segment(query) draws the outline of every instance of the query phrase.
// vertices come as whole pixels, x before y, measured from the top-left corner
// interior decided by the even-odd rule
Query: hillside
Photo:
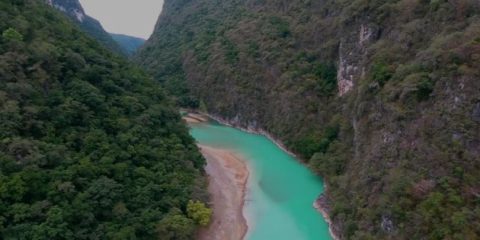
[[[146,40],[141,38],[126,35],[120,34],[116,34],[110,33],[110,34],[115,41],[126,51],[128,55],[132,55],[136,52],[138,48],[144,44]]]
[[[106,47],[112,51],[122,55],[128,54],[128,49],[124,48],[113,39],[110,35],[102,26],[99,21],[87,15],[84,10],[79,1],[80,0],[45,0],[48,4],[54,7],[65,14],[84,31]]]
[[[206,201],[205,182],[203,167],[205,163],[180,116],[157,83],[140,70],[111,52],[89,37],[62,14],[45,4],[43,0],[0,0],[0,239],[191,239],[198,224],[206,222],[209,212],[203,204],[189,200]]]
[[[375,1],[353,0],[293,1],[183,0],[166,0],[154,33],[136,57],[136,61],[147,68],[169,93],[176,95],[178,104],[203,110],[240,126],[267,132],[283,141],[289,149],[299,154],[309,166],[326,179],[328,191],[322,200],[334,223],[334,229],[345,239],[480,239],[480,76],[480,2],[473,0],[405,0]]]

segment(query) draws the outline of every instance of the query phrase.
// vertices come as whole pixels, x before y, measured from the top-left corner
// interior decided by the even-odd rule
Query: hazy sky
[[[115,33],[120,33],[147,39],[153,31],[154,27],[162,8],[163,0],[80,0],[81,4],[88,15],[100,21],[102,25],[108,32]]]

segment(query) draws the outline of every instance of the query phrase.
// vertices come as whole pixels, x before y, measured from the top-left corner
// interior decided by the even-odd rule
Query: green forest
[[[402,239],[467,240],[480,238],[480,4],[477,0],[290,0],[166,0],[152,36],[129,61],[97,21],[91,18],[83,25],[41,0],[0,0],[0,239],[10,240],[117,239],[145,239],[186,240],[196,238],[199,228],[209,225],[212,216],[206,184],[205,162],[180,115],[179,107],[201,111],[222,119],[234,126],[271,134],[299,157],[301,161],[323,179],[328,187],[320,198],[332,222],[332,231],[342,239]],[[78,1],[57,1],[61,3],[80,5]]]
[[[149,71],[182,106],[201,109],[235,126],[267,132],[282,142],[325,180],[329,187],[324,197],[336,233],[343,239],[480,239],[480,2],[475,0],[293,0],[289,1],[267,0],[256,1],[224,0],[166,0],[154,33],[134,59]]]
[[[158,84],[141,70],[117,55],[112,53],[84,33],[63,15],[39,0],[1,0],[0,6],[0,238],[7,240],[102,239],[191,239],[197,226],[207,224],[211,213],[202,202],[207,201],[203,168],[205,163],[178,112]]]

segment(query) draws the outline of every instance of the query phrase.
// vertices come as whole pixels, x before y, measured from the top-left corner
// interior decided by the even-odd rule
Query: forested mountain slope
[[[128,55],[133,55],[137,50],[140,47],[144,44],[146,40],[141,38],[126,35],[122,34],[116,34],[110,33],[110,34],[115,41],[124,49]]]
[[[111,50],[119,54],[124,55],[128,54],[128,49],[124,48],[113,39],[110,35],[102,26],[99,21],[87,15],[84,10],[79,1],[80,0],[45,0],[48,4],[54,7],[67,15],[72,21],[80,26],[80,28],[90,35],[106,47]]]
[[[204,162],[178,113],[159,86],[147,75],[121,58],[107,50],[85,34],[63,15],[45,4],[43,0],[1,0],[0,8],[0,239],[192,239],[200,215],[205,217],[205,206],[188,200],[205,200],[203,169]]]
[[[280,139],[292,150],[300,154],[309,165],[325,178],[329,186],[327,196],[322,199],[329,211],[336,231],[345,239],[480,239],[480,2],[473,0],[398,0],[379,1],[351,0],[260,0],[166,0],[154,33],[136,57],[177,99],[180,105],[200,108],[240,126],[267,131]]]

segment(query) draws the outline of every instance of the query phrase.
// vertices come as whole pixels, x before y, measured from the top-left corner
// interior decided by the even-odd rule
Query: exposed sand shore
[[[247,180],[249,175],[249,172],[245,162],[230,152],[225,150],[199,145],[201,151],[207,162],[206,171],[209,176],[209,184],[208,189],[211,195],[211,199],[213,203],[213,216],[212,221],[208,227],[199,231],[198,239],[203,240],[239,240],[243,239],[247,231],[247,225],[245,217],[243,215],[243,210]]]
[[[188,113],[187,115],[182,118],[188,123],[195,123],[206,122],[208,121],[208,117],[205,116],[200,114],[192,113]]]

